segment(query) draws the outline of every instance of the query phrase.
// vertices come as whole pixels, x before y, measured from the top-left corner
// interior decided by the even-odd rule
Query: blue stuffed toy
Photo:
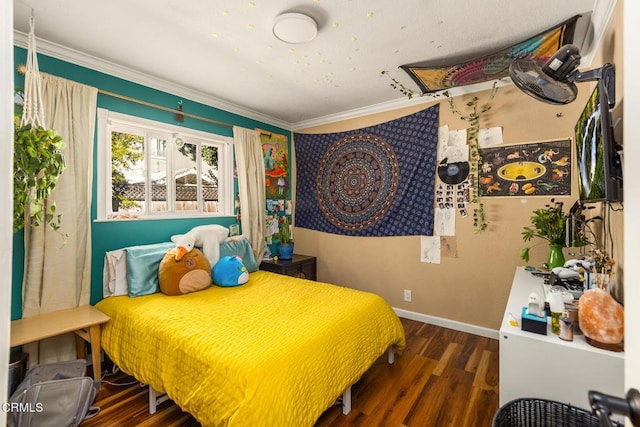
[[[212,270],[212,277],[214,284],[223,287],[232,287],[244,284],[249,280],[249,274],[240,257],[236,256],[226,256],[221,258],[214,266]]]

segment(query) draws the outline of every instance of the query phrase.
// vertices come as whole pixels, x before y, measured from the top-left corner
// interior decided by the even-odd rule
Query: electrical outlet
[[[407,302],[412,302],[412,291],[407,289],[405,289],[404,292],[404,301]]]

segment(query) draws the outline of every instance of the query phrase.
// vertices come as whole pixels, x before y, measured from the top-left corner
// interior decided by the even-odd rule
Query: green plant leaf
[[[56,209],[54,204],[46,207],[49,203],[48,198],[58,182],[58,178],[65,168],[64,158],[62,153],[65,143],[54,129],[34,128],[30,125],[21,126],[19,118],[14,118],[14,233],[28,225],[38,225],[44,221],[48,225],[55,230],[60,227],[60,215],[54,215]]]
[[[279,226],[279,230],[278,235],[279,242],[285,244],[292,243],[291,232],[291,228],[290,223],[288,218],[285,214],[284,216],[280,217],[281,218]]]

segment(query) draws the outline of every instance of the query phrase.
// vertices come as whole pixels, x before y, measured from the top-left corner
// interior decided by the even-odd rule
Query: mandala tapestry
[[[346,132],[326,134],[294,134],[296,158],[297,182],[295,226],[330,233],[359,236],[433,235],[433,200],[436,165],[439,106],[437,105],[412,115],[377,125]]]

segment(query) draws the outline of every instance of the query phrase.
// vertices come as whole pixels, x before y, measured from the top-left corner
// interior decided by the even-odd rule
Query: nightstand
[[[304,255],[294,254],[293,259],[289,260],[280,259],[276,262],[272,260],[268,261],[262,261],[260,265],[260,270],[263,270],[285,275],[313,280],[316,281],[316,257]]]

